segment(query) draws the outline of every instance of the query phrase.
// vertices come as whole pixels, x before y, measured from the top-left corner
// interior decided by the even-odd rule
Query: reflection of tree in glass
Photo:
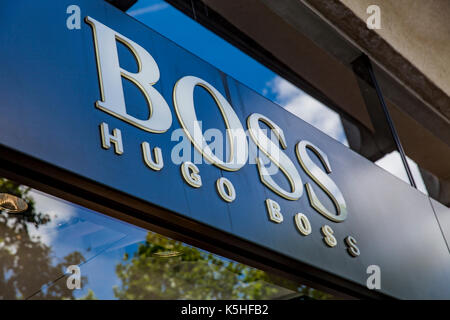
[[[288,280],[275,277],[264,272],[214,255],[189,246],[180,242],[149,232],[145,243],[141,244],[131,259],[126,254],[124,258],[125,262],[116,265],[116,273],[122,282],[120,287],[114,287],[114,295],[120,299],[268,299],[280,297],[289,292],[286,288],[315,299],[328,299],[329,295],[304,286],[299,286]],[[163,253],[171,253],[176,254],[178,251],[183,255],[162,258],[156,255]]]
[[[0,192],[15,195],[25,200],[28,204],[28,210],[19,214],[9,214],[0,210],[0,299],[24,299],[39,291],[43,285],[50,283],[62,275],[68,266],[78,264],[85,260],[79,252],[74,252],[64,257],[63,262],[56,265],[52,264],[51,248],[40,241],[39,237],[30,235],[29,228],[32,224],[37,228],[50,222],[49,214],[36,213],[34,199],[28,195],[30,189],[7,179],[0,178]],[[73,291],[68,289],[65,281],[58,281],[41,292],[36,296],[42,299],[56,299],[73,298]]]

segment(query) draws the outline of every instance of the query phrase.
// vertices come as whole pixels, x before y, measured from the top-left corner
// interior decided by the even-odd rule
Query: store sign
[[[0,147],[14,150],[119,192],[127,199],[134,199],[162,208],[168,215],[158,218],[173,222],[173,215],[185,217],[194,223],[208,226],[298,261],[311,270],[320,270],[335,277],[366,287],[368,266],[378,265],[381,275],[381,292],[400,298],[450,298],[450,255],[428,197],[272,102],[113,7],[103,0],[24,1],[6,3],[0,25]],[[68,5],[77,5],[84,20],[79,29],[66,27]],[[0,153],[2,159],[8,155]]]
[[[157,63],[150,53],[135,42],[91,17],[86,17],[84,21],[92,27],[97,65],[101,99],[95,102],[95,106],[99,109],[145,131],[153,133],[162,133],[170,130],[172,123],[172,115],[169,105],[161,94],[153,85],[159,81],[161,74]],[[186,135],[204,158],[220,169],[231,171],[238,171],[246,164],[248,157],[248,149],[247,136],[237,114],[224,96],[213,86],[201,78],[186,74],[176,82],[173,89],[173,103],[177,117]],[[261,182],[271,190],[287,200],[296,201],[303,195],[303,182],[291,159],[283,151],[287,146],[283,129],[268,117],[258,113],[252,113],[247,118],[248,131],[253,141],[262,152],[282,171],[290,185],[287,190],[275,182],[260,158],[255,158]],[[329,210],[318,198],[311,183],[305,184],[309,201],[314,209],[332,222],[343,222],[347,217],[347,206],[342,193],[330,176],[331,166],[326,153],[307,140],[302,140],[295,145],[297,159],[302,168],[314,181],[321,190],[326,193],[334,205],[334,211]],[[196,113],[194,91],[197,86],[204,88],[211,95],[222,115],[230,142],[227,154],[232,156],[227,160],[219,159],[211,150],[202,132]],[[148,119],[142,120],[127,113],[122,78],[129,80],[138,88],[144,97],[149,115]],[[100,124],[102,148],[109,149],[113,143],[116,154],[120,155],[124,153],[122,132],[116,127],[111,134],[108,124],[104,122]],[[142,141],[141,148],[143,161],[151,169],[157,171],[165,169],[161,148],[157,147],[153,149],[154,158],[148,141]],[[194,188],[202,188],[201,171],[192,161],[185,161],[180,166],[181,176],[188,185]],[[138,66],[138,72],[131,72],[120,67],[117,45],[118,41],[127,47],[133,54]],[[233,202],[237,195],[231,180],[221,177],[216,180],[217,195],[224,201]],[[284,219],[281,207],[275,200],[268,197],[265,201],[269,220],[275,223],[283,223]],[[300,212],[295,214],[295,224],[301,235],[308,236],[312,230],[311,223],[306,215]],[[330,226],[325,224],[321,227],[324,243],[330,247],[337,246],[337,241]],[[353,237],[348,236],[344,239],[350,255],[356,257],[360,252]],[[277,140],[275,144],[260,127],[260,122],[264,123],[276,134]],[[322,168],[315,164],[308,152],[309,148],[320,160]]]

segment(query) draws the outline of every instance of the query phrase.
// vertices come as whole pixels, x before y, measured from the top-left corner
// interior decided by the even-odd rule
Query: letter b
[[[101,95],[101,100],[96,102],[96,107],[135,126],[148,132],[161,133],[167,131],[170,127],[172,123],[172,117],[170,109],[166,101],[162,96],[153,86],[160,78],[160,74],[158,66],[156,62],[150,54],[143,48],[134,42],[92,18],[88,16],[85,20],[92,28],[94,36],[94,41]],[[130,115],[126,112],[126,108],[122,82],[122,77],[128,80],[136,86],[143,94],[147,102],[149,110],[149,118],[145,120],[138,119]],[[138,67],[138,73],[132,73],[120,67],[116,41],[118,41],[125,45],[133,54],[137,61]]]

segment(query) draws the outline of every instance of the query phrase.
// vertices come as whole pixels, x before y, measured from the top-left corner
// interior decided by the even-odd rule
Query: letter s
[[[263,115],[257,113],[253,113],[248,117],[247,122],[248,127],[251,138],[262,152],[267,155],[272,162],[283,172],[289,181],[291,188],[290,192],[283,189],[273,180],[260,158],[256,158],[257,165],[261,180],[266,186],[279,195],[289,200],[297,200],[303,195],[303,184],[300,175],[292,162],[287,155],[280,150],[279,146],[269,139],[259,125],[259,121],[261,121],[268,125],[279,141],[283,149],[287,147],[285,138],[282,129],[268,118]]]
[[[317,147],[310,142],[303,140],[296,145],[296,153],[299,161],[302,167],[305,171],[331,199],[336,209],[336,214],[329,211],[320,201],[311,185],[307,182],[305,185],[310,203],[313,208],[325,217],[334,222],[341,222],[345,220],[347,216],[347,207],[343,196],[340,190],[331,178],[326,174],[331,172],[331,167],[329,163],[327,155]],[[324,167],[326,172],[319,168],[312,160],[306,150],[309,149],[315,153]]]

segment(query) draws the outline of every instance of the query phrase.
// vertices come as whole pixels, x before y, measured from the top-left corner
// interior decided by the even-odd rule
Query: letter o
[[[233,185],[231,181],[224,177],[220,177],[216,182],[216,184],[217,190],[222,199],[227,202],[231,202],[235,200],[236,196],[236,192]]]
[[[298,230],[302,235],[306,236],[310,234],[312,230],[312,228],[309,219],[302,213],[297,213],[294,218],[295,220],[295,224]]]
[[[203,155],[205,159],[222,169],[229,171],[237,171],[246,163],[248,154],[247,139],[245,132],[239,119],[235,111],[229,103],[217,89],[207,82],[197,77],[191,76],[185,76],[177,81],[174,87],[173,94],[173,98],[176,115],[184,131],[193,144],[196,149]],[[226,125],[228,137],[230,142],[230,148],[229,159],[225,162],[215,156],[206,141],[199,125],[195,110],[194,99],[194,90],[197,85],[204,88],[214,99],[221,113]]]

